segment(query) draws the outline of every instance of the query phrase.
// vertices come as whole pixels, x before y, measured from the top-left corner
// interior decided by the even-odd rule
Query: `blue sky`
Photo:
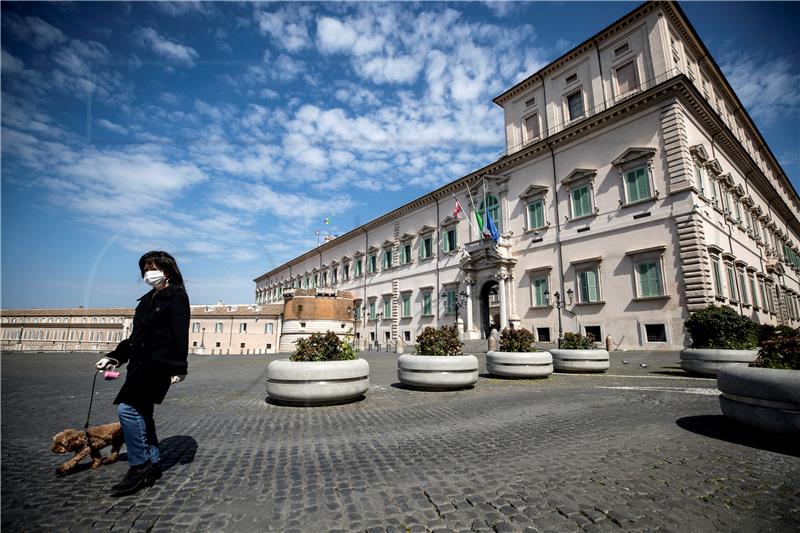
[[[503,149],[502,111],[490,99],[634,8],[638,3],[170,3],[2,3],[2,307],[132,306],[145,289],[135,264],[143,251],[163,248],[178,257],[193,303],[252,303],[253,278],[316,245],[315,229],[339,234],[496,159]],[[681,5],[741,98],[797,190],[800,186],[800,76],[798,34],[787,21],[800,20],[800,3],[697,3]]]

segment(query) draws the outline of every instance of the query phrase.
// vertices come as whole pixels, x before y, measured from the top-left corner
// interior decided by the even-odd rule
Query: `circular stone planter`
[[[710,376],[716,376],[718,371],[724,367],[732,365],[747,365],[756,359],[758,351],[756,350],[706,349],[699,349],[691,348],[680,351],[680,363],[683,370],[692,373]]]
[[[550,349],[553,358],[554,369],[561,372],[604,372],[610,368],[610,361],[608,351],[599,349]]]
[[[324,361],[316,362],[300,361],[296,362],[284,359],[271,362],[267,370],[267,393],[269,397],[281,403],[296,405],[320,405],[342,403],[356,399],[363,395],[369,389],[369,366],[366,360],[362,359],[339,361]]]
[[[541,378],[549,376],[554,371],[552,355],[548,351],[536,352],[511,352],[489,351],[486,355],[486,365],[488,373],[498,376],[516,378]]]
[[[735,365],[721,368],[717,375],[717,387],[721,391],[720,400],[721,408],[724,415],[739,422],[763,430],[778,433],[800,433],[800,370],[790,370],[757,368]]]
[[[450,390],[470,387],[478,381],[478,359],[472,355],[450,356],[434,356],[405,354],[398,357],[398,379],[402,384],[415,388],[433,390]]]

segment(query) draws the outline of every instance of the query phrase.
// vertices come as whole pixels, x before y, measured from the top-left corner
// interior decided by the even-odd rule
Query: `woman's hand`
[[[171,384],[176,384],[181,382],[181,381],[185,380],[186,376],[187,375],[175,375],[171,377]]]
[[[95,366],[99,370],[108,370],[113,368],[119,364],[115,359],[104,357],[98,361]]]

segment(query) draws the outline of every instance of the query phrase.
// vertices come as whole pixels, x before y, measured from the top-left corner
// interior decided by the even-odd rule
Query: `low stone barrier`
[[[297,405],[321,405],[344,402],[354,400],[363,395],[369,388],[369,365],[365,359],[354,359],[356,360],[315,362],[301,361],[277,360],[270,363],[267,370],[267,393],[269,397],[281,403]]]
[[[540,378],[549,376],[554,370],[552,355],[548,351],[536,352],[511,352],[489,351],[486,355],[486,362],[487,372],[491,374],[504,377],[521,378]]]
[[[735,365],[730,365],[720,369],[717,375],[718,388],[721,392],[720,401],[722,411],[725,416],[752,427],[776,433],[793,433],[800,434],[800,370],[790,370],[759,368]]]
[[[604,372],[610,368],[609,351],[597,349],[551,349],[550,352],[553,357],[554,370],[562,372]]]
[[[478,359],[472,355],[450,356],[434,356],[405,354],[398,357],[398,379],[402,384],[416,388],[434,390],[449,390],[470,387],[478,381]]]
[[[710,376],[716,376],[718,371],[724,367],[732,365],[742,365],[746,366],[757,358],[757,350],[702,349],[694,348],[685,349],[680,352],[680,363],[683,370],[692,373]]]

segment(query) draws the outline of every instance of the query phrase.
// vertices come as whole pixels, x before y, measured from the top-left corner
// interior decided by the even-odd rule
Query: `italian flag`
[[[454,210],[452,214],[452,215],[456,220],[460,220],[460,216],[463,211],[462,207],[459,201],[456,199],[455,209]]]

